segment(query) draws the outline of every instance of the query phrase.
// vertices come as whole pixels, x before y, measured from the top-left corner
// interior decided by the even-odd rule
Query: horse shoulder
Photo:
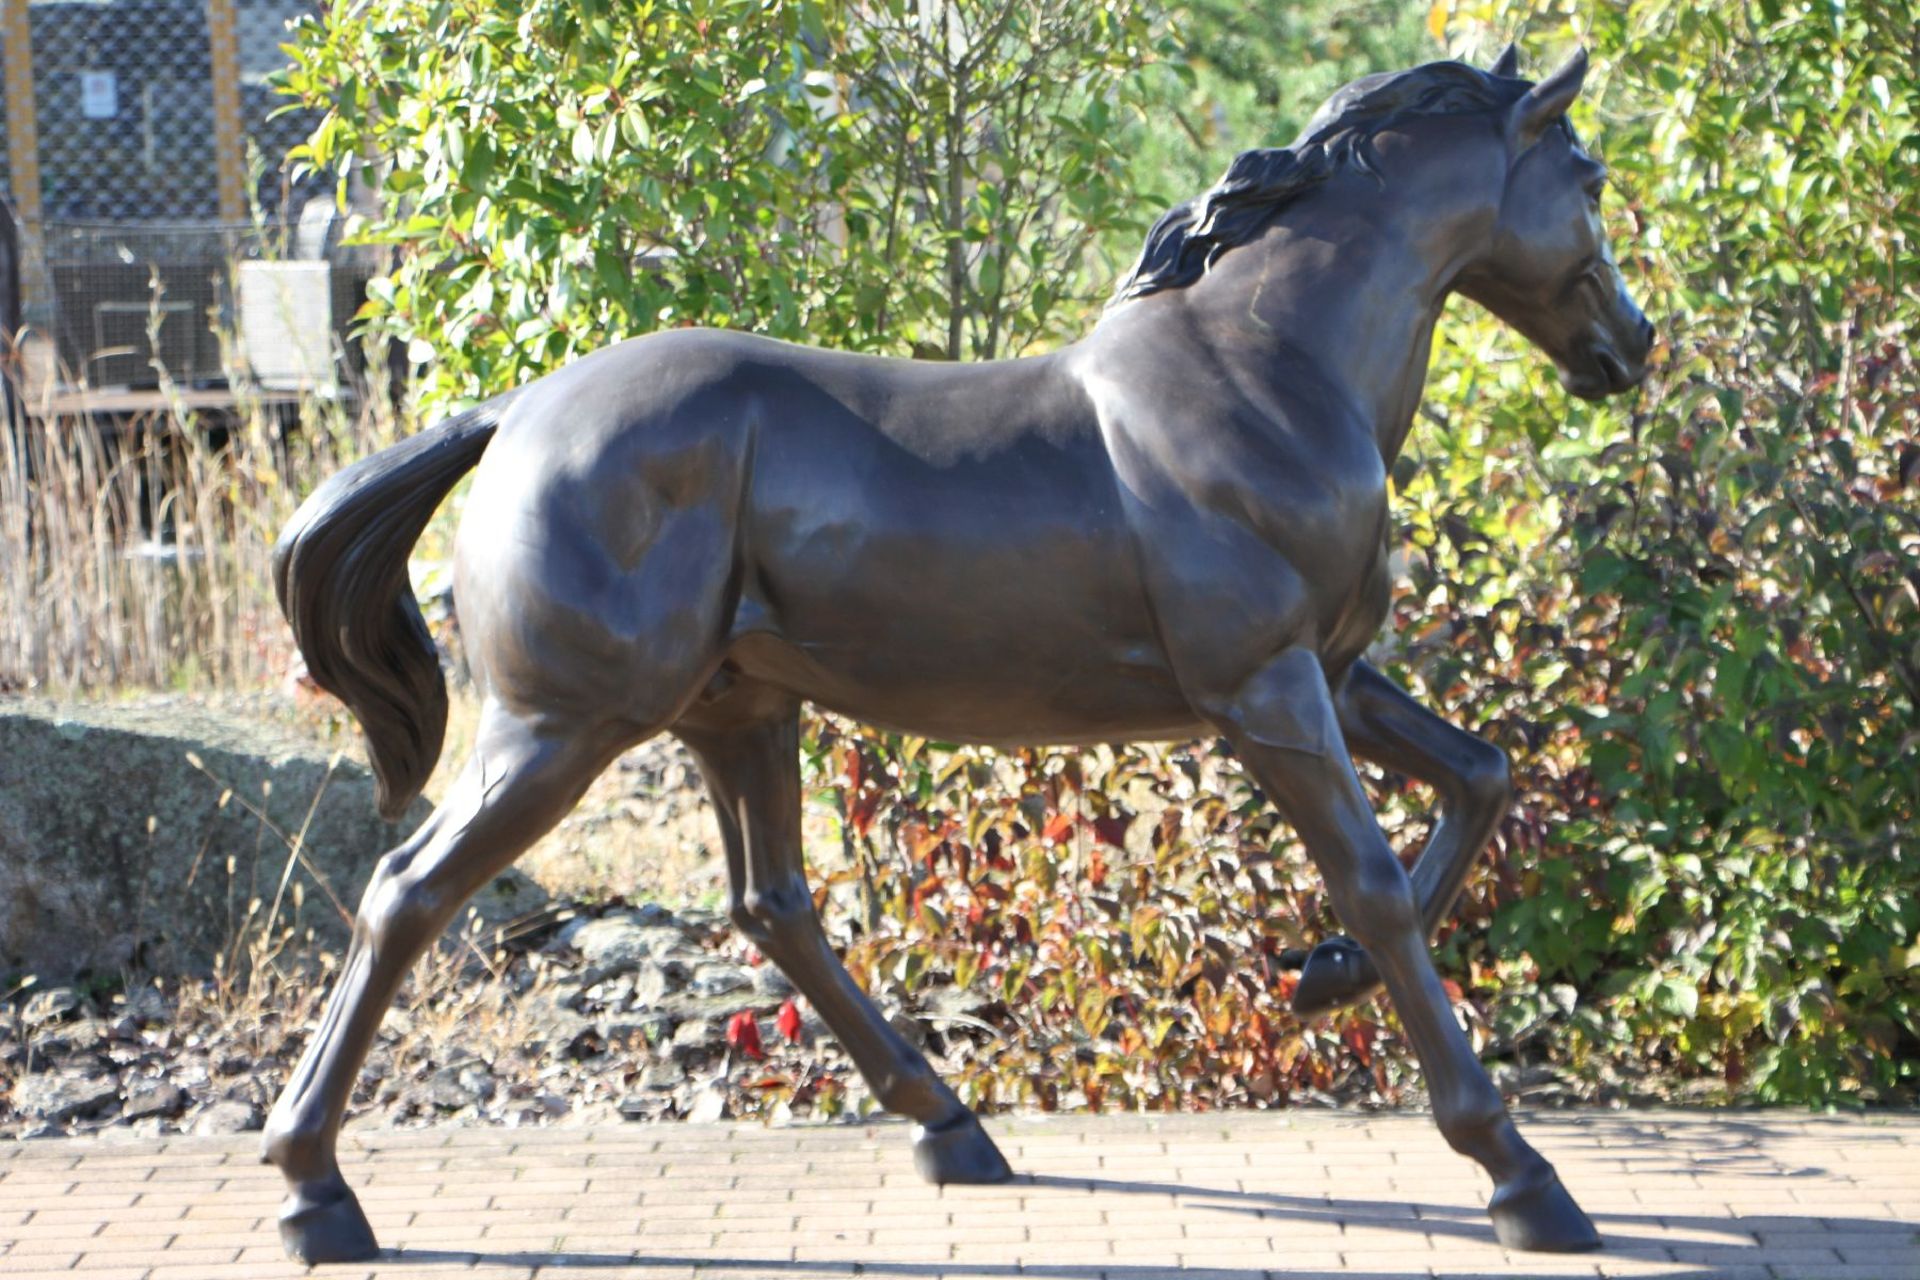
[[[1127,520],[1159,632],[1183,687],[1200,707],[1227,697],[1249,671],[1283,648],[1330,639],[1359,584],[1372,579],[1386,516],[1387,474],[1369,432],[1345,398],[1331,394],[1312,376],[1250,389],[1206,358],[1205,348],[1191,345],[1145,356],[1116,352],[1083,370],[1126,505]]]

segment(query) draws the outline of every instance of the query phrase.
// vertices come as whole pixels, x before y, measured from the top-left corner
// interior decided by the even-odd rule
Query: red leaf
[[[858,794],[849,801],[847,819],[849,824],[857,834],[864,837],[868,832],[873,822],[882,797],[876,792]]]
[[[1364,1067],[1371,1062],[1373,1042],[1373,1028],[1372,1024],[1356,1020],[1347,1024],[1340,1036],[1341,1040]]]
[[[1057,813],[1049,818],[1042,831],[1042,839],[1055,843],[1061,843],[1072,832],[1074,825],[1073,815]]]
[[[728,1045],[748,1058],[757,1060],[765,1057],[757,1022],[750,1011],[741,1011],[730,1018],[726,1027],[725,1038]]]
[[[789,1044],[798,1044],[801,1039],[801,1018],[794,1000],[790,997],[782,1005],[775,1019],[776,1030]]]
[[[1092,825],[1095,836],[1101,841],[1116,848],[1124,848],[1125,837],[1132,820],[1131,817],[1108,817],[1092,819]]]

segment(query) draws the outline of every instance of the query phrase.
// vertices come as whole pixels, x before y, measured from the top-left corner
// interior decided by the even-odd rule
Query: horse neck
[[[1423,390],[1435,326],[1458,271],[1485,247],[1498,211],[1498,179],[1476,171],[1486,165],[1448,168],[1444,161],[1429,160],[1398,166],[1411,172],[1388,173],[1379,187],[1370,176],[1354,175],[1308,194],[1287,209],[1258,241],[1223,256],[1203,300],[1197,285],[1195,301],[1220,340],[1214,344],[1243,386],[1262,389],[1283,405],[1304,360],[1345,399],[1390,466],[1404,443]]]

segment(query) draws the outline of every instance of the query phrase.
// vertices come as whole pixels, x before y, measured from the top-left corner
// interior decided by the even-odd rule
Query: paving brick
[[[1837,1249],[1839,1261],[1854,1265],[1902,1266],[1920,1262],[1920,1247],[1911,1242],[1890,1241],[1884,1246],[1867,1246],[1848,1244]]]
[[[8,1251],[0,1254],[0,1274],[10,1275],[15,1268],[27,1267],[36,1270],[71,1270],[82,1256],[81,1251],[73,1246],[80,1242],[62,1241],[40,1250]]]
[[[1920,1216],[1920,1116],[1859,1120],[1681,1113],[1557,1115],[1521,1120],[1598,1222],[1610,1246],[1601,1254],[1551,1259],[1499,1250],[1483,1211],[1489,1180],[1446,1148],[1424,1115],[1352,1117],[1301,1112],[1242,1116],[997,1119],[990,1126],[1025,1178],[998,1188],[926,1188],[911,1171],[904,1127],[623,1126],[543,1130],[349,1130],[342,1161],[384,1243],[403,1249],[364,1269],[328,1268],[323,1280],[395,1280],[423,1275],[555,1280],[585,1268],[598,1280],[761,1280],[797,1272],[810,1280],[866,1274],[904,1280],[1004,1280],[1022,1273],[1055,1280],[1328,1276],[1791,1276],[1920,1280],[1913,1216]],[[256,1137],[0,1144],[0,1273],[106,1277],[119,1273],[215,1280],[305,1274],[282,1260],[271,1216],[283,1191],[277,1173],[254,1164]]]

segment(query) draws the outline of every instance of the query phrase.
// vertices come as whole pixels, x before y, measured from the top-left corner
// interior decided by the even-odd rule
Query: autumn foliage
[[[1540,2],[1435,4],[1426,35],[1483,62],[1517,36],[1532,69],[1583,41],[1595,60],[1575,124],[1613,172],[1606,206],[1625,274],[1664,336],[1650,381],[1636,397],[1595,407],[1569,400],[1538,353],[1463,303],[1451,306],[1409,452],[1395,467],[1396,603],[1375,658],[1426,703],[1511,753],[1520,796],[1436,950],[1477,1046],[1520,1088],[1826,1102],[1911,1099],[1920,1080],[1920,767],[1920,370],[1915,364],[1920,92],[1912,4],[1650,3],[1580,7]],[[1381,36],[1319,7],[1264,46],[1236,6],[1174,4],[1170,24],[1136,6],[1044,6],[1057,151],[1001,164],[1021,106],[1018,49],[985,55],[1006,94],[945,138],[913,106],[965,94],[924,48],[854,38],[867,6],[659,3],[647,21],[681,43],[639,39],[605,3],[541,1],[516,21],[498,0],[382,0],[309,23],[293,87],[333,109],[308,158],[391,154],[399,181],[371,234],[403,249],[402,268],[368,313],[431,356],[441,392],[493,391],[611,337],[663,324],[720,323],[873,351],[1013,352],[1073,333],[1168,192],[1123,160],[1282,141],[1211,134],[1225,94],[1244,120]],[[1289,1016],[1284,952],[1337,932],[1309,862],[1219,743],[996,753],[817,722],[805,743],[813,864],[822,907],[858,978],[884,1003],[915,1018],[976,1104],[1169,1109],[1405,1094],[1417,1076],[1388,1012],[1373,1004],[1308,1027]],[[1408,858],[1425,837],[1432,798],[1398,778],[1372,777],[1385,827]],[[896,138],[928,175],[950,161],[947,202],[892,177],[874,140]],[[837,98],[807,69],[809,56],[836,56],[874,91]],[[403,57],[407,34],[428,18],[452,24],[429,60]],[[1042,228],[1049,255],[1020,258],[1021,226]],[[685,251],[629,272],[634,253],[664,242]],[[930,58],[901,80],[868,55]],[[761,1049],[758,1026],[728,1028],[739,1054]],[[1004,186],[1028,173],[1078,175],[1074,183]],[[700,24],[722,11],[735,22],[727,41]]]

